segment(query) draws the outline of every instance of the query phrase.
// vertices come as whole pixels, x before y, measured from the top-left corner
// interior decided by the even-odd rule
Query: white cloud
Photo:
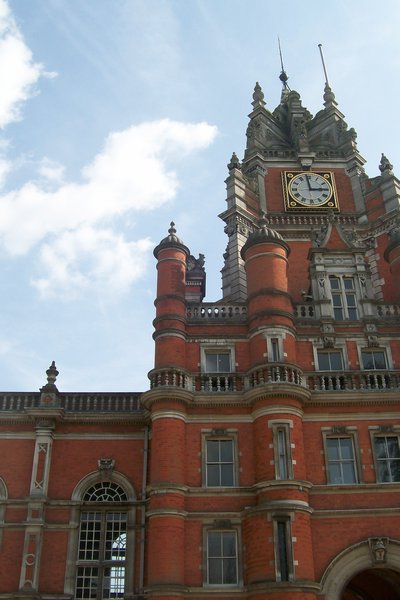
[[[65,167],[59,163],[45,157],[40,162],[38,171],[40,176],[45,179],[51,182],[56,183],[62,183],[64,178]]]
[[[152,211],[174,198],[179,186],[178,176],[170,164],[178,165],[185,155],[207,146],[215,139],[217,128],[206,123],[191,124],[165,120],[146,122],[109,135],[102,150],[82,171],[82,180],[78,182],[63,182],[64,171],[62,165],[44,158],[39,167],[39,173],[45,180],[27,182],[22,187],[0,195],[0,250],[10,255],[25,255],[39,245],[40,267],[43,272],[32,282],[43,297],[56,294],[71,295],[99,284],[121,291],[141,275],[145,257],[149,253],[150,243],[147,239],[128,243],[110,228],[116,218],[137,212]],[[49,179],[55,189],[48,190]]]
[[[103,149],[82,172],[83,182],[66,182],[53,191],[48,191],[43,184],[31,181],[19,188],[0,196],[0,246],[11,255],[24,255],[49,235],[58,235],[65,231],[110,220],[130,211],[153,211],[174,197],[179,186],[177,174],[167,166],[173,158],[176,164],[180,156],[208,146],[216,136],[216,127],[203,123],[193,124],[164,120],[143,123],[109,135]]]
[[[101,288],[103,296],[112,295],[116,290],[120,293],[126,291],[135,280],[142,275],[147,263],[148,250],[153,246],[149,239],[144,239],[134,242],[126,242],[122,236],[108,229],[97,230],[89,227],[83,227],[71,232],[64,232],[55,242],[43,245],[40,252],[40,265],[43,272],[41,277],[32,281],[33,285],[37,288],[42,297],[59,296],[65,298],[75,297],[90,290]]]
[[[0,80],[1,84],[0,105],[0,127],[3,128],[10,123],[19,120],[21,116],[21,104],[35,93],[35,85],[41,76],[54,77],[56,73],[46,73],[42,64],[33,62],[32,52],[25,43],[23,37],[16,24],[6,0],[0,0]]]

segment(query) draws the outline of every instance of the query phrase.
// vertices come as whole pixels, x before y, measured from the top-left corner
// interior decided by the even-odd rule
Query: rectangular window
[[[231,372],[231,358],[229,352],[209,352],[207,351],[205,355],[205,367],[207,373],[227,373]]]
[[[358,320],[357,301],[355,286],[353,277],[343,277],[331,276],[329,279],[333,310],[335,320],[343,320],[347,319],[354,320]]]
[[[339,351],[317,351],[318,360],[318,364],[319,370],[326,371],[343,371],[343,364],[342,353]]]
[[[124,598],[125,592],[125,566],[126,548],[127,514],[119,512],[83,512],[81,515],[80,526],[75,599],[83,599],[87,598],[101,600]]]
[[[378,435],[374,437],[374,449],[376,465],[377,480],[383,483],[400,482],[400,456],[399,437],[395,435]]]
[[[237,585],[238,581],[238,563],[237,540],[237,532],[232,530],[222,531],[211,530],[207,532],[207,583],[213,585]]]
[[[374,351],[366,350],[361,350],[361,356],[363,369],[368,370],[382,370],[387,369],[386,355],[384,350],[372,350]]]
[[[289,425],[285,424],[272,424],[275,461],[275,471],[276,479],[281,480],[293,479],[293,474],[291,452],[290,436]]]
[[[276,572],[276,577],[277,581],[292,581],[294,577],[294,571],[292,545],[291,534],[291,526],[289,517],[277,517],[274,521],[275,556]]]
[[[234,467],[234,440],[230,439],[206,439],[206,486],[211,487],[235,486]]]
[[[352,484],[357,483],[357,475],[353,439],[352,437],[347,436],[345,437],[326,437],[326,443],[328,478],[328,483],[333,484]]]
[[[271,347],[272,361],[275,362],[279,362],[280,360],[279,342],[279,338],[271,338]]]

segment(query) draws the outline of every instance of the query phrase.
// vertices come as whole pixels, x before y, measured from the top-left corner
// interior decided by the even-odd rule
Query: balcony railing
[[[206,373],[190,374],[182,370],[170,368],[155,370],[149,374],[151,389],[162,387],[177,387],[191,392],[220,393],[230,393],[246,391],[261,386],[285,384],[293,385],[308,389],[312,392],[365,391],[400,391],[400,371],[380,371],[322,372],[303,373],[300,369],[292,365],[281,364],[259,366],[247,373]]]
[[[384,391],[386,390],[391,391],[400,389],[400,372],[386,371],[387,370],[377,371],[356,371],[344,373],[334,372],[318,372],[306,375],[308,388],[312,391],[324,392],[343,391],[374,391],[379,390]]]
[[[245,321],[247,317],[247,307],[243,304],[230,304],[208,303],[203,303],[199,304],[190,304],[187,308],[187,319],[190,321],[228,321],[232,322],[239,321]]]
[[[304,378],[301,370],[291,365],[279,364],[258,367],[246,374],[240,373],[209,373],[189,374],[181,370],[171,368],[155,370],[149,373],[151,390],[158,387],[176,387],[193,392],[236,392],[245,391],[260,386],[270,384],[292,384],[304,387]]]
[[[396,317],[400,317],[400,305],[392,304],[375,304],[373,307],[373,315],[379,317],[387,318]],[[294,304],[294,314],[296,318],[303,319],[316,319],[318,314],[318,313],[313,302],[308,303]],[[333,318],[333,311],[332,316]]]
[[[110,413],[108,412],[121,413],[128,413],[140,411],[142,410],[140,402],[141,393],[87,393],[67,394],[61,393],[59,397],[58,407],[62,409],[67,413],[71,412]],[[0,393],[0,413],[20,411],[22,412],[31,409],[40,408],[40,392],[35,393]]]

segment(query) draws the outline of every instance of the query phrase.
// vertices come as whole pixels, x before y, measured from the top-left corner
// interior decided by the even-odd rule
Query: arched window
[[[84,504],[80,516],[78,548],[77,553],[75,599],[91,599],[102,600],[120,598],[124,598],[126,587],[126,556],[128,513],[127,503],[128,499],[126,491],[117,483],[107,481],[96,483],[87,489],[83,495]]]

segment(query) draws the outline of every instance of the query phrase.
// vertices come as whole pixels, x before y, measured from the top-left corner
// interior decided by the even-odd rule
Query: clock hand
[[[305,175],[308,187],[308,188],[311,192],[312,189],[310,184],[309,177],[308,175]]]

